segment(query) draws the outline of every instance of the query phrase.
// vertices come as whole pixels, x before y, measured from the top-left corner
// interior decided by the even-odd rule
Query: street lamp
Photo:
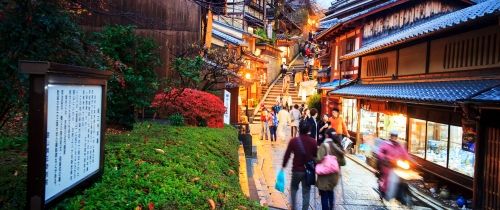
[[[249,96],[249,86],[247,83],[246,88],[247,95],[246,106],[246,111],[245,111],[248,122],[250,122],[250,119],[248,114],[248,110]],[[251,74],[250,73],[246,73],[245,76],[245,80],[246,78],[247,82],[250,82],[251,78]]]

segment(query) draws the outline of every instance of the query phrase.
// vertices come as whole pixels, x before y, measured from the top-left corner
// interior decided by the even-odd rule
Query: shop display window
[[[361,110],[361,115],[360,128],[360,132],[364,133],[365,134],[372,134],[372,135],[376,134],[377,117],[377,113],[376,112],[372,112],[362,109]]]
[[[378,132],[378,136],[381,138],[388,139],[390,138],[390,132],[394,130],[398,132],[398,141],[403,144],[405,145],[406,143],[406,120],[407,120],[405,116],[400,114],[391,115],[380,113],[379,114],[379,121],[377,125]]]
[[[450,169],[458,172],[472,177],[474,174],[474,163],[475,153],[462,149],[462,133],[463,135],[462,127],[454,126],[450,126],[450,143],[449,166]]]
[[[356,99],[342,99],[342,115],[346,123],[347,129],[350,131],[356,132],[357,130],[357,118],[358,113],[356,107]]]
[[[425,158],[425,152],[426,130],[426,121],[417,119],[410,118],[409,127],[409,137],[410,143],[409,152],[414,155],[423,158]]]
[[[449,126],[445,124],[438,123],[427,121],[427,142],[426,159],[437,164],[442,166],[447,167],[448,149],[448,132]]]

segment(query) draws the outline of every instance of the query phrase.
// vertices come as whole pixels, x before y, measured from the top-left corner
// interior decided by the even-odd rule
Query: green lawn
[[[87,189],[61,202],[56,208],[64,209],[134,209],[140,205],[143,209],[148,209],[150,205],[154,205],[155,209],[210,209],[209,199],[214,201],[217,209],[259,209],[258,203],[249,201],[241,192],[238,180],[238,156],[237,149],[239,144],[236,130],[230,127],[222,129],[217,129],[194,127],[176,127],[153,124],[137,124],[131,133],[106,135],[105,171],[102,179]],[[6,149],[1,152],[1,159],[3,163],[12,158],[7,164],[2,164],[0,172],[8,175],[0,177],[0,206],[5,209],[18,209],[24,207],[24,194],[26,170],[26,155],[20,150]]]

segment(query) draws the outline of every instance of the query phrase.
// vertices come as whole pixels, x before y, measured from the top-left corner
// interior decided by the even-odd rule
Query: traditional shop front
[[[426,82],[419,83],[397,84],[354,84],[331,92],[330,98],[337,98],[336,107],[340,109],[343,118],[352,136],[356,136],[356,152],[358,157],[366,160],[369,164],[373,164],[372,154],[380,142],[389,138],[389,132],[395,130],[399,133],[399,142],[405,146],[411,156],[423,171],[461,187],[469,192],[468,196],[472,194],[476,157],[475,148],[477,135],[475,126],[464,122],[462,108],[455,102],[500,84],[500,80],[482,80],[480,81]]]

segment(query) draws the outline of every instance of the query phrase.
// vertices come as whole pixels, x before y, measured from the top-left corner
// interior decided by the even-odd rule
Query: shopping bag
[[[278,173],[276,180],[275,189],[283,193],[284,193],[285,189],[285,172],[284,170],[280,170]]]

